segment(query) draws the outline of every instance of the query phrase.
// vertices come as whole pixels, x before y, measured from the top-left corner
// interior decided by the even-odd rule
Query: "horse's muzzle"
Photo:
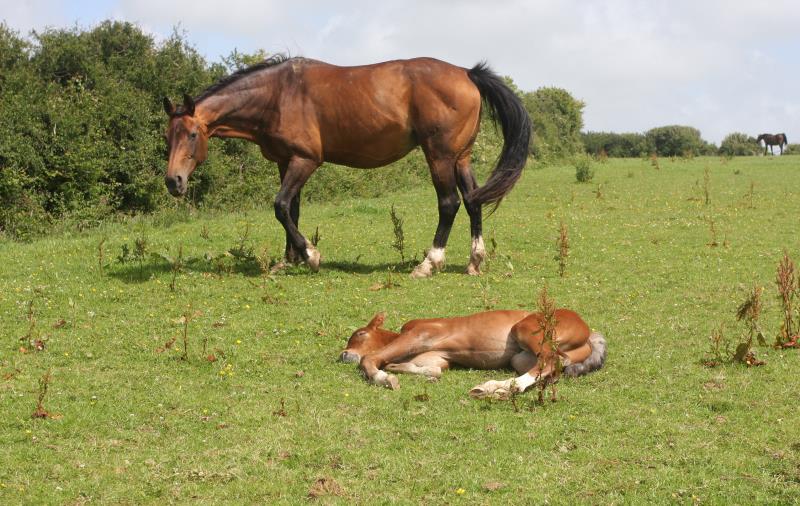
[[[165,176],[165,183],[169,192],[172,196],[177,197],[184,195],[186,192],[186,180],[180,175],[173,176]]]
[[[359,363],[361,358],[359,354],[347,351],[343,351],[340,357],[340,361],[344,363]]]

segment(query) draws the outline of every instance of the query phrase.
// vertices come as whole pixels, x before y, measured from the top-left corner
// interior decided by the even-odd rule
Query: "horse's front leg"
[[[295,219],[299,221],[299,203],[300,191],[307,180],[318,167],[320,163],[311,160],[294,157],[290,160],[282,174],[281,186],[274,203],[275,215],[285,229],[287,242],[286,253],[287,261],[290,261],[298,255],[306,262],[313,271],[318,272],[321,258],[319,253],[313,245],[300,233]]]

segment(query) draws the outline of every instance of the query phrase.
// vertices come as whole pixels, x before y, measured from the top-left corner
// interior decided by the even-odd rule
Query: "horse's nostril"
[[[176,178],[176,180],[179,185],[182,181],[182,176],[180,175],[176,175],[175,180]]]

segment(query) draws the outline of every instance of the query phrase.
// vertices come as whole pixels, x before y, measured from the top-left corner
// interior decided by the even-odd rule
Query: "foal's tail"
[[[493,121],[500,123],[504,140],[503,148],[497,165],[483,186],[475,189],[465,198],[477,204],[494,203],[496,208],[502,199],[512,188],[519,178],[527,160],[532,131],[531,120],[521,100],[485,62],[481,62],[467,72],[469,77],[477,87],[483,100],[488,107]]]
[[[594,332],[590,335],[589,340],[592,351],[589,357],[582,362],[568,365],[564,367],[563,374],[572,377],[581,376],[593,372],[602,368],[605,362],[607,355],[607,347],[605,338],[600,332]]]

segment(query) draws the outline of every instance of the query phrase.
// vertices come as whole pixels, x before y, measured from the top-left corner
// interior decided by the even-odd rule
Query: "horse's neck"
[[[265,105],[272,101],[271,94],[275,88],[266,83],[261,83],[257,86],[248,86],[232,86],[223,90],[223,93],[207,97],[198,104],[196,112],[207,126],[210,135],[218,137],[232,137],[243,138],[255,141],[257,132],[263,129],[265,119],[264,114]]]

